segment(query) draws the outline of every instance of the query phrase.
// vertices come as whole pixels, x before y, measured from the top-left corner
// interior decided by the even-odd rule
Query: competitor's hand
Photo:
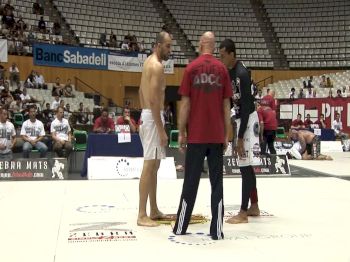
[[[245,153],[243,139],[239,138],[238,138],[237,142],[236,151],[239,157],[241,158],[245,158]]]
[[[178,137],[179,151],[182,153],[184,153],[186,148],[187,142],[187,137],[185,135],[179,134]]]
[[[227,149],[229,144],[229,139],[227,138],[226,137],[223,145],[223,148],[224,154]]]
[[[160,143],[161,147],[166,147],[168,142],[168,137],[164,129],[163,129],[161,133],[160,134]]]

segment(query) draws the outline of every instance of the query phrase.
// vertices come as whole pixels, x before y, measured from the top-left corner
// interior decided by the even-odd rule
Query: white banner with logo
[[[0,62],[8,62],[8,55],[7,40],[3,39],[0,39]]]
[[[138,54],[138,56],[124,56],[109,54],[108,57],[108,70],[116,71],[137,72],[142,72],[144,62],[147,58],[147,54]],[[173,60],[163,61],[164,68],[164,72],[167,74],[173,74],[174,72],[174,62]]]
[[[96,180],[101,179],[131,179],[140,178],[143,166],[143,158],[121,157],[92,157],[88,159],[88,179]],[[168,157],[162,160],[160,166],[158,173],[158,178],[163,179],[175,179],[177,178],[175,166],[173,157]]]

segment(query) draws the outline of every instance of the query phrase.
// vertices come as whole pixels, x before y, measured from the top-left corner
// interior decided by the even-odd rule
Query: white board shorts
[[[260,165],[260,154],[259,133],[260,129],[259,128],[259,122],[258,115],[256,111],[254,111],[254,112],[250,114],[246,130],[244,134],[243,140],[244,148],[246,152],[246,156],[243,158],[239,158],[238,160],[238,164],[240,167],[249,166],[253,166]],[[240,119],[236,119],[237,127],[237,138],[241,122]]]
[[[143,152],[144,160],[166,159],[166,154],[165,147],[160,147],[160,141],[158,132],[150,109],[143,109],[141,115],[141,124],[139,128],[139,133],[141,141],[143,148]],[[164,117],[162,112],[160,112],[162,122],[164,127],[165,120],[164,122]]]

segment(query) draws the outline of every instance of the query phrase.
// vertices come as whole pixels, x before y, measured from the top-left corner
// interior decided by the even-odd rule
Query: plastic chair
[[[169,147],[172,148],[179,148],[178,138],[179,130],[171,130],[170,133],[170,138]]]

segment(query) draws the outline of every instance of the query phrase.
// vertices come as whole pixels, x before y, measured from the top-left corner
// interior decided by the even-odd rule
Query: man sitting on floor
[[[313,133],[309,131],[305,130],[298,130],[292,129],[290,132],[290,138],[295,142],[292,148],[290,149],[289,154],[293,157],[299,160],[333,160],[330,156],[324,155],[321,154],[320,143],[319,137],[317,136]]]

